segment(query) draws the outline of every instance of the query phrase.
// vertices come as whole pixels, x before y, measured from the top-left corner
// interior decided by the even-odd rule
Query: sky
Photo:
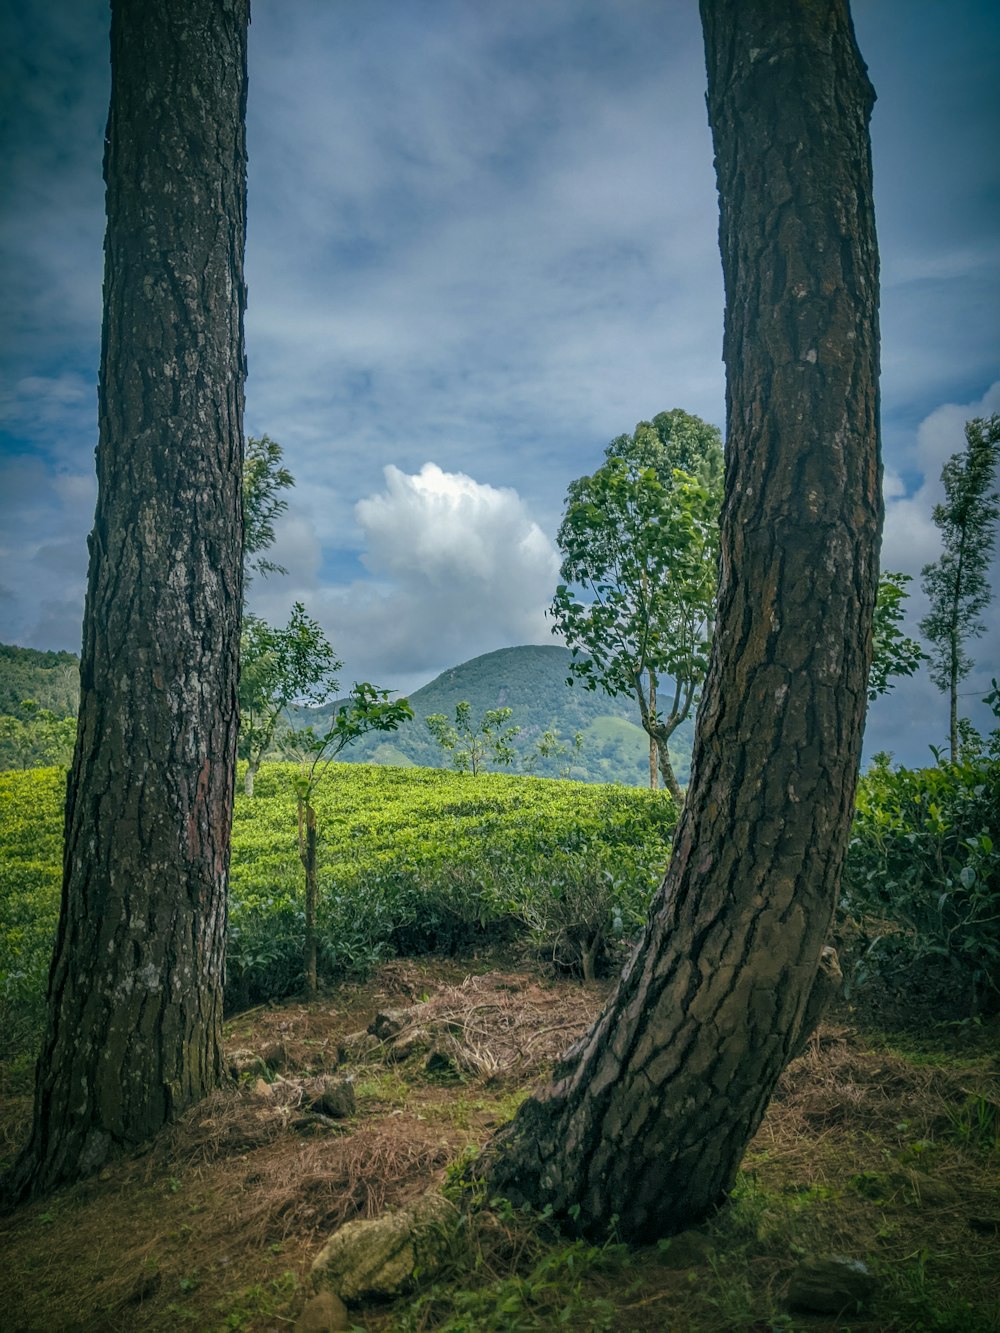
[[[253,583],[251,608],[279,624],[297,599],[323,624],[344,664],[342,678],[408,691],[473,655],[516,644],[555,642],[545,612],[558,578],[557,530],[568,483],[599,466],[606,442],[660,411],[679,406],[724,427],[723,295],[703,53],[695,0],[279,0],[254,0],[249,59],[246,431],[279,440],[296,481],[272,554],[290,573]],[[0,473],[0,642],[78,651],[92,514],[104,224],[101,167],[109,88],[107,6],[100,0],[0,0]],[[886,507],[883,567],[912,574],[908,629],[925,613],[919,571],[941,551],[932,516],[943,461],[963,446],[964,421],[1000,410],[1000,94],[1000,7],[987,0],[854,0],[855,30],[879,97],[871,123],[882,274],[882,398]],[[872,706],[865,745],[918,765],[947,737],[947,704],[924,672]],[[1000,601],[993,602],[961,704],[981,726],[991,719],[979,701],[1000,669]]]

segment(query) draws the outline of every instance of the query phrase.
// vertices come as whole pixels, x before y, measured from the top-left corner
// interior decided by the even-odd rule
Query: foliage
[[[638,703],[642,727],[656,744],[661,775],[675,796],[679,794],[668,751],[669,736],[690,714],[706,671],[715,600],[722,452],[719,431],[678,410],[637,426],[633,436],[620,436],[608,446],[601,468],[571,484],[558,540],[563,556],[561,578],[551,609],[556,628],[573,652],[570,675],[592,690],[601,689],[613,697],[629,695]],[[673,680],[672,698],[665,714],[657,697],[658,682],[665,675]],[[582,602],[573,589],[581,589],[588,600]]]
[[[945,987],[971,1012],[1000,1003],[1000,806],[1000,758],[980,752],[957,763],[942,761],[926,770],[893,769],[888,755],[878,754],[859,784],[854,825],[845,868],[842,913],[854,921],[863,945],[855,979],[860,985],[875,976],[908,978],[912,987],[918,966],[929,966],[943,974]]]
[[[27,768],[52,765],[68,767],[72,759],[76,733],[76,719],[72,716],[59,716],[50,710],[39,706],[34,700],[23,700],[20,711],[23,717],[0,715],[0,753],[3,757],[2,768]]]
[[[559,763],[559,778],[569,779],[573,775],[573,767],[580,757],[584,743],[583,732],[577,731],[571,742],[562,738],[557,727],[549,726],[535,742],[532,750],[525,755],[523,763],[526,770],[532,772],[544,761],[555,761]]]
[[[966,640],[983,634],[985,627],[981,617],[992,597],[988,576],[1000,506],[1000,494],[992,487],[1000,453],[1000,413],[988,419],[976,418],[966,423],[966,449],[950,457],[941,474],[946,500],[934,507],[933,517],[942,534],[943,555],[922,570],[922,587],[930,602],[930,612],[920,621],[920,630],[931,644],[930,675],[936,687],[950,695],[951,713],[950,739],[952,760],[957,759],[957,684],[968,675],[974,664],[965,647]]]
[[[613,912],[626,934],[645,915],[650,887],[664,866],[676,812],[666,795],[635,789],[484,773],[474,781],[467,774],[334,763],[313,799],[319,825],[328,831],[317,847],[319,976],[328,979],[361,973],[377,960],[397,953],[448,952],[510,933],[554,884],[564,895],[576,877],[582,883],[592,867],[613,871]],[[231,1009],[302,989],[304,920],[296,826],[289,815],[302,774],[297,764],[264,764],[253,801],[237,793],[233,833],[227,964],[227,1003]],[[59,903],[64,778],[53,769],[0,775],[0,1031],[7,1040],[39,1020]]]
[[[260,617],[250,614],[244,615],[241,639],[240,708],[241,716],[239,755],[248,761],[246,784],[248,796],[253,794],[253,780],[263,757],[271,747],[278,724],[293,702],[315,706],[324,704],[336,694],[339,686],[334,674],[342,666],[320,625],[306,614],[303,603],[295,602],[286,629],[276,630]]]
[[[23,701],[30,699],[61,717],[76,713],[77,708],[79,677],[79,660],[75,654],[67,652],[46,652],[0,643],[0,713],[24,720]]]
[[[270,573],[287,573],[283,567],[268,559],[263,553],[275,542],[274,522],[287,508],[287,501],[278,493],[295,485],[293,476],[282,464],[282,447],[265,434],[261,438],[247,438],[244,455],[242,493],[244,525],[244,587],[248,587],[254,570],[265,576]]]
[[[903,634],[898,626],[904,617],[903,605],[909,595],[905,585],[912,581],[911,576],[898,572],[885,571],[881,574],[873,622],[873,658],[868,681],[868,694],[870,701],[892,690],[892,678],[899,676],[913,676],[926,656],[917,642]]]
[[[513,711],[509,707],[487,710],[476,725],[472,723],[471,704],[467,701],[461,701],[456,705],[454,724],[450,723],[444,714],[432,714],[425,719],[427,727],[442,750],[449,754],[453,767],[460,772],[471,772],[474,776],[483,771],[488,762],[508,767],[516,755],[510,743],[520,731],[520,727],[509,723]]]

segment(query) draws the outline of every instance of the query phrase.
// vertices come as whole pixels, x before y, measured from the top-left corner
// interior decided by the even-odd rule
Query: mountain
[[[545,730],[557,730],[562,740],[571,742],[578,731],[583,737],[579,753],[560,759],[541,760],[530,770],[541,776],[557,777],[570,765],[570,776],[579,780],[648,785],[649,741],[639,724],[637,705],[625,698],[613,699],[601,692],[566,684],[571,654],[567,648],[550,645],[529,645],[490,652],[448,670],[408,696],[415,718],[390,735],[370,734],[342,753],[344,761],[445,767],[450,757],[436,744],[424,721],[429,714],[443,713],[452,721],[457,703],[468,700],[474,724],[490,709],[509,707],[512,711],[510,722],[522,729],[512,744],[519,754],[515,769],[522,769]],[[679,781],[686,783],[693,726],[689,722],[677,733],[678,743],[671,748]],[[325,709],[301,710],[300,719],[321,731],[335,704]]]
[[[583,735],[581,750],[570,756],[539,761],[531,770],[540,776],[559,777],[569,765],[571,777],[586,781],[616,782],[643,786],[648,783],[648,740],[640,725],[635,703],[566,683],[571,655],[568,649],[552,645],[529,645],[490,652],[449,669],[409,696],[416,717],[393,734],[370,734],[342,754],[345,761],[446,768],[449,759],[432,738],[424,718],[442,712],[452,721],[456,704],[468,700],[474,723],[489,709],[511,707],[511,723],[522,728],[513,744],[519,755],[513,771],[525,771],[525,759],[533,757],[535,744],[546,730],[554,730],[570,745],[578,732]],[[0,645],[0,715],[23,717],[22,701],[30,699],[61,717],[76,710],[79,662],[76,655]],[[693,725],[689,722],[677,732],[671,751],[679,781],[686,783]],[[297,710],[297,721],[322,731],[330,716],[330,708]],[[0,744],[0,767],[13,766]]]

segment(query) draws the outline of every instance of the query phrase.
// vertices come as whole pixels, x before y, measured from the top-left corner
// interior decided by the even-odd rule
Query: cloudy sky
[[[721,272],[703,57],[695,0],[254,0],[250,47],[247,432],[280,440],[296,481],[275,554],[291,574],[254,584],[254,609],[278,621],[297,598],[326,626],[351,678],[410,690],[457,661],[509,644],[552,641],[544,615],[559,568],[553,540],[568,482],[597,465],[608,439],[675,405],[724,425]],[[0,0],[1,254],[4,297],[0,320],[0,642],[78,650],[89,526],[93,515],[103,227],[102,142],[108,95],[107,12],[104,0]],[[916,575],[939,551],[931,515],[942,462],[962,445],[965,419],[1000,410],[1000,175],[998,95],[1000,8],[986,0],[854,0],[855,26],[879,96],[872,127],[883,276],[883,420],[888,514],[882,565]],[[867,748],[890,747],[905,762],[922,762],[946,734],[947,706],[924,675],[873,706]],[[970,713],[1000,667],[1000,630],[974,645],[977,673],[962,685]],[[924,610],[915,577],[912,621]]]

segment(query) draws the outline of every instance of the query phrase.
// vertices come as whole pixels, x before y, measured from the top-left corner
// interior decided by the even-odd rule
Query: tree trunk
[[[62,907],[48,993],[48,1026],[38,1067],[33,1136],[6,1184],[15,1199],[91,1172],[117,1150],[140,1142],[220,1083],[224,1075],[221,1040],[228,861],[238,723],[237,682],[242,571],[241,472],[244,354],[245,135],[247,0],[172,0],[168,5],[112,0],[112,88],[105,157],[108,222],[105,243],[104,317],[99,391],[98,500],[90,553],[76,750],[67,789]]]
[[[704,1216],[728,1191],[777,1081],[804,1030],[849,831],[865,709],[881,520],[878,447],[877,265],[867,125],[873,98],[844,0],[701,0],[721,211],[720,238],[725,279],[728,448],[717,629],[699,715],[691,781],[673,844],[673,855],[644,934],[603,1014],[588,1035],[562,1059],[549,1082],[487,1146],[477,1168],[495,1192],[551,1209],[590,1234],[603,1234],[615,1217],[622,1236],[639,1241],[669,1234]]]
[[[252,758],[248,760],[244,783],[245,795],[249,798],[253,798],[254,794],[255,780],[256,775],[259,769],[259,761]]]
[[[649,785],[651,790],[656,790],[658,785],[658,746],[654,736],[650,733],[649,740]],[[649,674],[649,713],[651,718],[655,718],[656,712],[656,680],[655,675],[650,669]]]
[[[315,999],[318,991],[317,966],[317,933],[316,929],[318,896],[317,869],[317,831],[315,810],[308,801],[300,802],[300,854],[305,873],[304,930],[304,973],[306,997],[310,1000]]]

